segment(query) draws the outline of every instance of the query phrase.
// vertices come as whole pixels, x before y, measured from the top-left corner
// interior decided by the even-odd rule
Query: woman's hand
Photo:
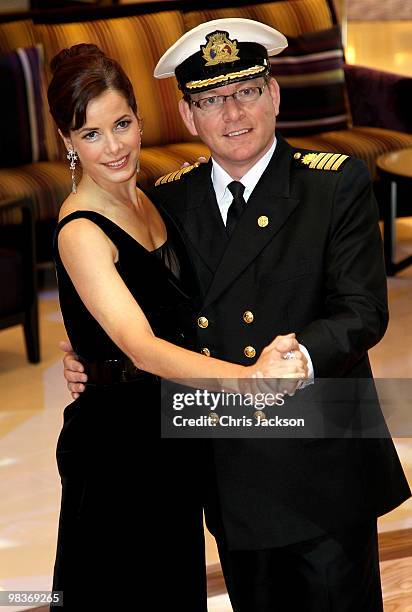
[[[199,156],[201,157],[198,157],[198,163],[203,164],[203,163],[207,163],[207,158],[203,156]],[[188,162],[184,162],[181,167],[182,168],[187,167],[192,165],[192,164]]]

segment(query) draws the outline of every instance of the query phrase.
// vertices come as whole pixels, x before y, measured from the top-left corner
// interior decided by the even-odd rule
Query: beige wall
[[[333,2],[335,6],[337,12],[338,18],[340,22],[345,21],[346,15],[346,1],[348,0],[333,0]]]

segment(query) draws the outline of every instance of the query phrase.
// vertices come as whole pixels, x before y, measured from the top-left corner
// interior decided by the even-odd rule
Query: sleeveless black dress
[[[101,605],[117,610],[138,609],[144,591],[162,609],[174,608],[190,612],[202,612],[206,609],[202,508],[199,481],[202,472],[195,442],[190,440],[163,440],[159,446],[160,382],[154,375],[146,374],[138,379],[101,385],[96,379],[64,412],[64,424],[57,444],[57,461],[62,483],[62,497],[53,590],[63,591],[64,610],[97,610]],[[93,211],[77,211],[67,216],[59,223],[56,231],[54,251],[61,309],[69,338],[76,353],[88,363],[126,358],[88,311],[78,295],[60,259],[57,238],[60,230],[73,219],[87,218],[100,227],[118,248],[119,260],[115,265],[124,282],[144,312],[156,336],[188,348],[195,348],[192,299],[190,294],[196,291],[196,282],[177,229],[167,214],[163,214],[168,236],[166,243],[154,251],[148,251],[131,236],[109,219]]]

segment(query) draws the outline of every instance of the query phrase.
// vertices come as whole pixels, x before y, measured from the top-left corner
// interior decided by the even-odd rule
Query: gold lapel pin
[[[267,226],[269,224],[269,220],[267,216],[263,215],[259,217],[257,221],[259,226],[260,227],[262,228]]]

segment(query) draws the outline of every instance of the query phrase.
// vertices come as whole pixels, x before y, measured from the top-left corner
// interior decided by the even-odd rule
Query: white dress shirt
[[[212,158],[212,169],[211,176],[219,209],[221,213],[224,224],[226,224],[228,210],[234,197],[227,187],[234,179]],[[241,179],[240,182],[246,187],[243,195],[245,202],[247,202],[253,190],[267,167],[276,147],[276,137],[271,147]]]
[[[231,182],[239,179],[234,179],[212,158],[212,166],[211,177],[216,196],[217,203],[224,223],[226,225],[228,210],[233,200],[233,196],[227,187]],[[246,203],[263,173],[266,169],[274,153],[277,141],[275,136],[272,146],[239,181],[246,187],[243,196]],[[303,345],[299,344],[300,351],[304,354],[308,362],[308,379],[300,384],[299,389],[314,381],[314,372],[313,365],[308,350]]]

